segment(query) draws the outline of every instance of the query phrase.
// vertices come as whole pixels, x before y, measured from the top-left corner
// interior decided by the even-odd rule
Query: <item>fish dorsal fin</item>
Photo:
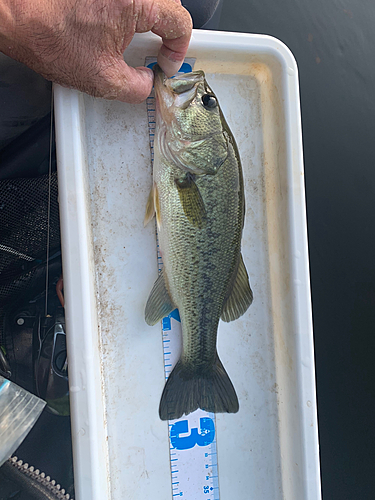
[[[197,186],[192,175],[188,173],[181,179],[176,179],[175,183],[177,187],[182,207],[187,218],[191,224],[199,228],[204,226],[206,219],[206,212],[203,200],[198,187]]]
[[[253,301],[253,294],[250,287],[248,275],[243,261],[242,254],[240,254],[240,260],[235,281],[234,282],[233,287],[223,307],[221,318],[224,322],[229,322],[237,319],[244,314]]]
[[[160,213],[159,196],[157,187],[154,182],[149,194],[146,206],[146,211],[144,221],[144,226],[146,226],[154,216],[156,214],[157,225],[160,229]]]
[[[163,270],[155,282],[148,299],[145,309],[145,320],[148,325],[153,326],[164,317],[171,313],[176,307],[173,303],[171,299],[166,285],[165,278]]]

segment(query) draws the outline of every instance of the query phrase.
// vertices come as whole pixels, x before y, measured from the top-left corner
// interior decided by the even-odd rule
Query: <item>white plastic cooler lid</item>
[[[204,69],[239,147],[245,179],[246,213],[243,240],[243,254],[254,294],[254,302],[246,314],[237,321],[219,325],[218,350],[239,396],[240,410],[236,415],[216,415],[220,500],[320,500],[319,458],[303,165],[297,65],[291,53],[280,41],[267,36],[201,31],[194,31],[188,55],[196,59],[195,69]],[[145,207],[152,180],[146,104],[133,105],[96,99],[55,85],[56,132],[70,384],[76,493],[77,500],[164,500],[172,498],[169,452],[168,424],[159,420],[158,405],[164,383],[163,352],[160,324],[151,328],[144,322],[144,306],[157,274],[156,244],[153,224],[143,227]],[[156,56],[161,40],[152,34],[136,35],[125,53],[126,62],[134,66],[144,65],[145,56]]]

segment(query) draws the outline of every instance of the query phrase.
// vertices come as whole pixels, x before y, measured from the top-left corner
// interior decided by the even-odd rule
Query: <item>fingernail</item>
[[[148,76],[151,81],[152,83],[154,79],[154,74],[152,70],[150,68],[144,67],[137,67],[136,69],[143,72]]]
[[[180,68],[182,64],[182,60],[178,61],[173,58],[173,53],[170,54],[167,58],[163,53],[159,52],[157,59],[159,65],[162,69],[168,78],[176,74]]]

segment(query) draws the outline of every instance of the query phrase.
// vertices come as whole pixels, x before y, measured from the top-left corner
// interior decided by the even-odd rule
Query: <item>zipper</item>
[[[74,500],[56,481],[52,479],[43,472],[18,459],[15,455],[6,461],[3,466],[7,471],[9,478],[14,480],[18,484],[28,493],[32,495],[34,500]]]

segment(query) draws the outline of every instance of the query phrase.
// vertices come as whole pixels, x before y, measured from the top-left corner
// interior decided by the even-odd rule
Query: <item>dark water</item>
[[[327,0],[302,1],[284,0],[224,0],[220,30],[271,34],[286,43],[295,55],[299,67],[300,75],[309,241],[314,321],[323,496],[324,500],[371,500],[375,498],[375,428],[373,424],[375,409],[375,135],[375,28],[375,2],[368,0],[357,1]]]

